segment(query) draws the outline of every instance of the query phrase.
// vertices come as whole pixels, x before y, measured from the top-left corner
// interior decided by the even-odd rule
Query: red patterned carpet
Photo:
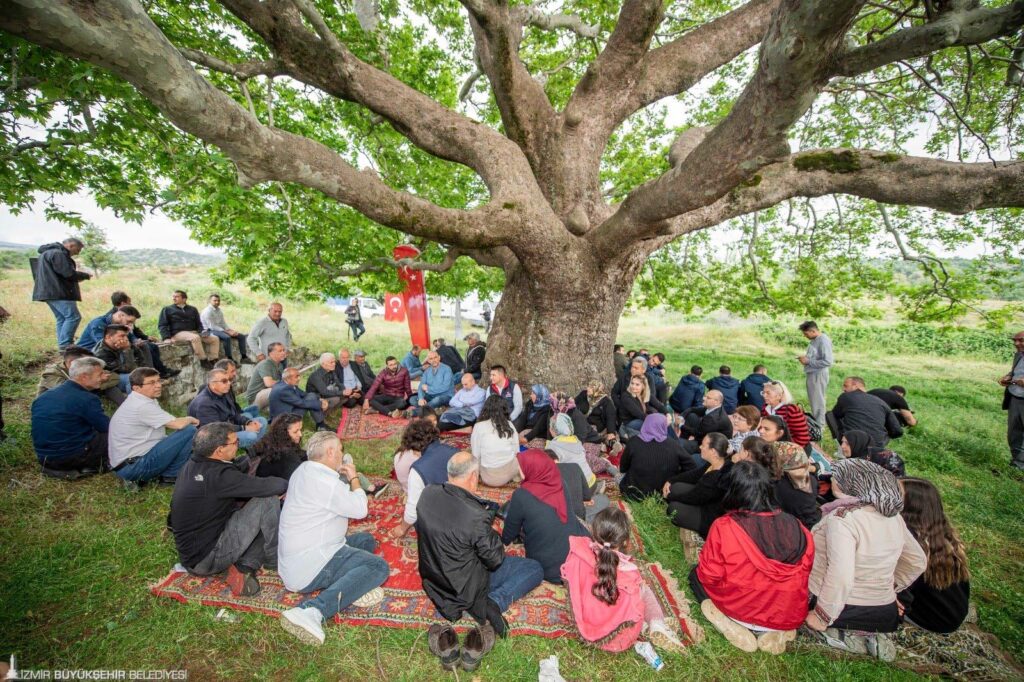
[[[364,440],[385,439],[401,432],[410,421],[406,419],[393,419],[375,412],[364,414],[361,408],[342,408],[337,434],[342,441],[349,440]]]
[[[405,498],[397,485],[393,485],[382,499],[370,501],[370,514],[366,519],[350,524],[350,532],[363,531],[371,532],[381,545],[379,552],[392,568],[391,575],[383,587],[387,598],[380,604],[369,608],[351,607],[334,619],[339,623],[407,628],[421,628],[439,620],[440,616],[424,592],[417,569],[417,548],[414,532],[397,543],[388,537],[388,531],[401,521]],[[177,600],[276,616],[302,601],[305,596],[287,591],[276,573],[264,572],[260,577],[262,592],[253,598],[233,597],[221,576],[200,577],[181,572],[173,572],[151,588],[152,594]],[[564,587],[543,583],[529,595],[512,606],[506,614],[513,635],[535,635],[550,638],[575,635]],[[699,626],[689,620],[689,603],[670,574],[655,564],[641,566],[644,576],[667,613],[675,615],[685,641],[692,643],[702,638]],[[481,496],[502,503],[510,497],[514,487],[494,488],[480,487]],[[508,549],[511,554],[522,555],[522,547],[514,545]],[[634,547],[643,547],[639,535],[634,533]],[[613,503],[629,511],[624,503],[616,499]],[[472,622],[465,618],[460,625],[467,627]],[[611,491],[615,500],[618,491]]]

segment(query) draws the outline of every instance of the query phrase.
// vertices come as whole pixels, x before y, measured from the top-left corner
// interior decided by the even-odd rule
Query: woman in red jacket
[[[794,404],[792,396],[788,388],[781,381],[769,381],[764,385],[762,393],[765,401],[761,416],[777,415],[785,421],[789,436],[789,440],[802,447],[806,447],[811,441],[810,429],[803,411],[798,405]]]
[[[761,650],[776,654],[784,652],[788,641],[793,640],[808,611],[808,579],[814,559],[813,537],[797,519],[776,507],[772,493],[773,484],[767,470],[750,460],[734,465],[729,488],[722,503],[727,513],[712,524],[696,568],[690,573],[690,584],[705,616],[735,647],[747,652]]]

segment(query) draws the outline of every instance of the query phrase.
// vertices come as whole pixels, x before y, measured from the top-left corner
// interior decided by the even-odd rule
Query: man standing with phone
[[[829,369],[834,362],[832,342],[828,336],[819,330],[815,321],[806,321],[798,327],[805,337],[810,341],[806,353],[796,358],[803,365],[806,378],[806,387],[811,413],[820,426],[825,424],[826,400],[826,395],[829,378]]]
[[[1012,338],[1016,350],[1010,372],[1003,376],[998,382],[1005,388],[1002,408],[1008,412],[1007,440],[1011,451],[1011,465],[1019,469],[1024,469],[1024,330],[1020,330]]]

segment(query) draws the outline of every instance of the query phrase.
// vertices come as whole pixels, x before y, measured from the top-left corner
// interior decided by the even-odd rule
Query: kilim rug
[[[365,440],[386,439],[404,430],[405,426],[409,423],[409,419],[394,419],[375,412],[364,414],[361,408],[342,408],[340,420],[336,433],[341,440]]]
[[[384,585],[385,600],[376,606],[367,608],[350,607],[334,618],[337,623],[405,628],[425,628],[441,618],[422,588],[417,566],[417,546],[414,531],[400,541],[393,541],[387,533],[401,521],[404,507],[404,496],[399,487],[393,485],[381,499],[371,499],[368,518],[349,524],[350,532],[370,531],[381,545],[378,552],[391,566],[391,575]],[[306,596],[287,591],[277,573],[263,571],[260,576],[261,592],[254,597],[233,597],[221,576],[201,577],[174,571],[149,589],[152,594],[186,603],[194,603],[276,616],[304,600]],[[564,587],[543,583],[525,598],[515,603],[506,613],[512,635],[534,635],[549,638],[576,635]],[[678,623],[684,642],[695,643],[704,638],[700,626],[689,618],[689,599],[680,591],[673,576],[656,564],[641,564],[641,569],[647,583],[656,595],[670,622]],[[508,500],[515,487],[489,488],[481,486],[480,495],[500,503]],[[512,545],[507,549],[510,554],[523,556],[522,546]],[[473,621],[465,617],[456,627],[463,630],[471,626]],[[634,547],[643,548],[639,535],[634,531],[632,541]],[[628,507],[619,499],[615,503],[628,512]]]

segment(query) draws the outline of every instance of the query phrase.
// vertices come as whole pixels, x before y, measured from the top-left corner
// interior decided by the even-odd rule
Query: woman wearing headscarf
[[[617,440],[616,428],[617,424],[617,409],[603,382],[599,380],[592,380],[587,385],[576,397],[575,402],[578,409],[586,418],[587,422],[594,428],[601,438],[601,442],[608,444],[609,446]]]
[[[516,421],[516,429],[520,436],[520,443],[525,444],[536,438],[544,438],[548,431],[551,412],[550,397],[551,393],[547,387],[541,384],[533,384],[529,397],[520,416]]]
[[[586,418],[578,408],[573,398],[562,392],[553,392],[550,397],[550,403],[552,415],[565,414],[570,417],[573,427],[573,434],[583,445],[587,462],[594,474],[606,473],[615,476],[619,475],[619,469],[604,457],[600,445],[602,438],[589,423]]]
[[[624,474],[619,484],[620,489],[627,498],[638,501],[649,495],[660,495],[667,481],[674,476],[693,469],[697,466],[692,456],[684,450],[677,438],[668,438],[667,419],[662,414],[651,414],[646,417],[638,435],[628,441],[623,452],[619,468]]]
[[[574,463],[580,467],[585,477],[588,486],[594,487],[596,481],[596,477],[588,462],[583,445],[574,434],[573,422],[569,416],[565,413],[556,415],[551,421],[551,440],[547,441],[545,448],[555,452],[560,463]]]
[[[501,540],[507,545],[522,540],[527,558],[537,560],[544,569],[545,580],[557,584],[562,583],[560,570],[569,552],[569,536],[589,536],[588,532],[577,517],[569,511],[569,500],[563,488],[562,477],[556,464],[542,449],[527,449],[517,455],[522,479],[520,487],[513,493],[507,508]]]
[[[770,444],[768,448],[759,450],[755,455],[756,461],[766,469],[774,483],[774,495],[781,509],[797,518],[809,529],[819,522],[822,514],[817,503],[818,482],[811,470],[811,463],[804,450],[794,443],[785,441],[778,441]]]
[[[899,478],[904,477],[906,473],[905,466],[901,457],[896,453],[885,448],[880,448],[873,445],[871,437],[868,433],[858,430],[845,431],[840,443],[840,449],[846,458],[857,458],[871,461],[888,470]]]
[[[851,632],[886,633],[895,631],[900,623],[896,593],[907,589],[927,568],[927,556],[899,513],[903,507],[902,491],[892,473],[873,463],[862,459],[846,459],[833,464],[832,490],[836,499],[822,507],[823,518],[813,529],[815,558],[809,581],[813,607],[805,622],[811,630],[824,633],[825,641],[833,647],[854,652],[872,654],[884,660],[893,660],[896,649],[884,634],[864,635]]]

